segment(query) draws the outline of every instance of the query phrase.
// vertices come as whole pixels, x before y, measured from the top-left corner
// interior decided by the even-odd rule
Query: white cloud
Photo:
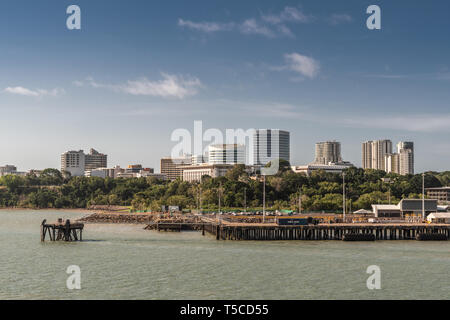
[[[179,19],[178,22],[178,26],[206,33],[212,33],[222,31],[235,31],[247,35],[261,35],[270,38],[281,37],[279,36],[295,37],[292,31],[286,24],[291,23],[308,23],[313,20],[313,16],[308,16],[298,9],[294,7],[285,7],[282,12],[275,14],[261,15],[260,19],[250,18],[246,19],[242,22],[230,22],[226,23],[212,22],[194,22],[189,20]]]
[[[63,89],[57,88],[50,90],[39,89],[33,90],[19,86],[15,87],[8,87],[3,90],[6,92],[12,94],[25,96],[34,97],[53,96],[55,97],[64,94],[65,92]]]
[[[157,96],[166,98],[171,97],[175,97],[180,99],[197,94],[198,90],[202,85],[198,78],[186,78],[181,76],[171,75],[163,73],[163,80],[155,81],[149,81],[148,79],[144,78],[140,80],[133,81],[129,81],[126,85],[122,86],[122,90],[127,93],[134,95],[142,95]]]
[[[330,16],[329,21],[331,25],[338,25],[344,23],[349,23],[353,21],[352,17],[350,15],[346,14],[341,14],[335,13]]]
[[[285,54],[284,57],[287,64],[287,68],[309,78],[313,78],[317,76],[318,72],[319,72],[320,66],[319,62],[314,59],[315,58],[305,56],[298,53],[293,53],[289,54]]]
[[[133,95],[152,96],[166,98],[176,98],[181,99],[198,94],[198,89],[203,86],[201,82],[198,78],[186,76],[173,75],[165,73],[161,73],[163,79],[160,80],[152,81],[146,78],[142,78],[137,80],[129,80],[124,84],[119,85],[103,84],[96,82],[93,78],[89,77],[86,80],[89,85],[94,88],[105,88],[113,90],[117,92],[121,92]]]
[[[294,38],[295,36],[291,30],[287,26],[283,25],[278,25],[280,26],[277,26],[278,31],[282,34],[289,37]]]
[[[241,32],[245,34],[251,35],[252,34],[262,35],[268,37],[273,37],[275,36],[274,32],[265,26],[264,25],[260,25],[255,19],[246,19],[248,20],[244,21],[240,27]]]
[[[278,24],[288,22],[304,23],[308,23],[312,21],[314,17],[305,15],[302,11],[294,7],[285,7],[283,11],[281,13],[274,15],[275,14],[262,15],[262,19],[267,22],[273,24]]]
[[[206,22],[195,22],[187,20],[179,19],[178,24],[180,27],[184,27],[195,30],[207,33],[211,33],[221,31],[229,31],[233,29],[234,25],[234,23],[228,23]]]

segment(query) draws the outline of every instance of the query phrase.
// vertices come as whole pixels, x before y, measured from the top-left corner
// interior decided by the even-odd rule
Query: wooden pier
[[[342,240],[363,241],[386,240],[448,240],[450,237],[450,225],[404,224],[385,224],[381,225],[371,224],[332,224],[297,226],[279,226],[274,224],[270,225],[258,224],[259,225],[243,224],[239,225],[235,224],[228,224],[212,223],[210,224],[205,224],[204,229],[207,233],[212,234],[218,240]]]
[[[64,224],[63,219],[59,219],[57,223],[49,224],[46,223],[46,220],[43,220],[41,227],[41,241],[44,242],[46,238],[47,234],[48,234],[50,241],[82,241],[82,232],[85,224],[79,223],[71,223],[70,220],[66,220]]]
[[[450,224],[402,223],[328,223],[291,226],[282,226],[273,222],[267,223],[235,222],[229,219],[218,219],[207,217],[197,217],[195,218],[167,219],[159,219],[150,224],[146,228],[147,230],[168,231],[174,231],[178,232],[190,230],[202,231],[203,236],[207,233],[214,236],[218,240],[254,240],[259,241],[290,240],[333,240],[356,241],[397,240],[436,240],[444,241],[450,239]]]

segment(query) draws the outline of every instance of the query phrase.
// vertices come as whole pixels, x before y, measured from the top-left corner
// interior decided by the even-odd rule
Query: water
[[[40,243],[40,227],[41,220],[55,221],[58,217],[74,219],[86,215],[82,213],[47,211],[0,211],[0,299],[450,299],[450,242],[384,241],[369,243],[356,243],[336,241],[296,242],[243,242],[217,241],[211,236],[203,236],[198,232],[175,233],[161,233],[143,230],[143,225],[86,225],[83,234],[85,241],[81,243]],[[82,290],[68,290],[66,286],[66,270],[69,265],[77,265],[81,267]],[[381,269],[381,290],[368,290],[366,284],[369,275],[365,272],[369,265],[378,265]]]

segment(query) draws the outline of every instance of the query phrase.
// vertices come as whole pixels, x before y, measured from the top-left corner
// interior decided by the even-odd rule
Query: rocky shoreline
[[[78,222],[91,223],[99,223],[120,224],[148,224],[158,218],[159,214],[134,214],[104,213],[95,213],[77,220]]]

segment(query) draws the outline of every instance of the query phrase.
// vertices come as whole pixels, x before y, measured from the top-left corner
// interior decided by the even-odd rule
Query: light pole
[[[265,193],[266,181],[266,177],[267,176],[263,175],[263,223],[265,223],[265,197],[266,199]]]
[[[197,186],[197,213],[200,213],[200,204],[199,206],[200,202],[200,199],[199,186]]]
[[[423,173],[422,176],[422,219],[424,222],[425,218],[425,173]]]
[[[202,213],[202,192],[201,187],[201,183],[200,181],[199,188],[199,199],[200,213]]]
[[[342,173],[343,179],[343,220],[345,224],[346,214],[346,201],[345,196],[346,198],[345,191],[345,172]]]
[[[244,188],[244,212],[246,212],[247,206],[246,192],[246,188]]]
[[[303,213],[302,212],[302,196],[301,187],[299,190],[299,214]]]
[[[219,187],[219,191],[218,189],[219,197],[219,215],[221,212],[221,195],[222,187],[220,182]]]

